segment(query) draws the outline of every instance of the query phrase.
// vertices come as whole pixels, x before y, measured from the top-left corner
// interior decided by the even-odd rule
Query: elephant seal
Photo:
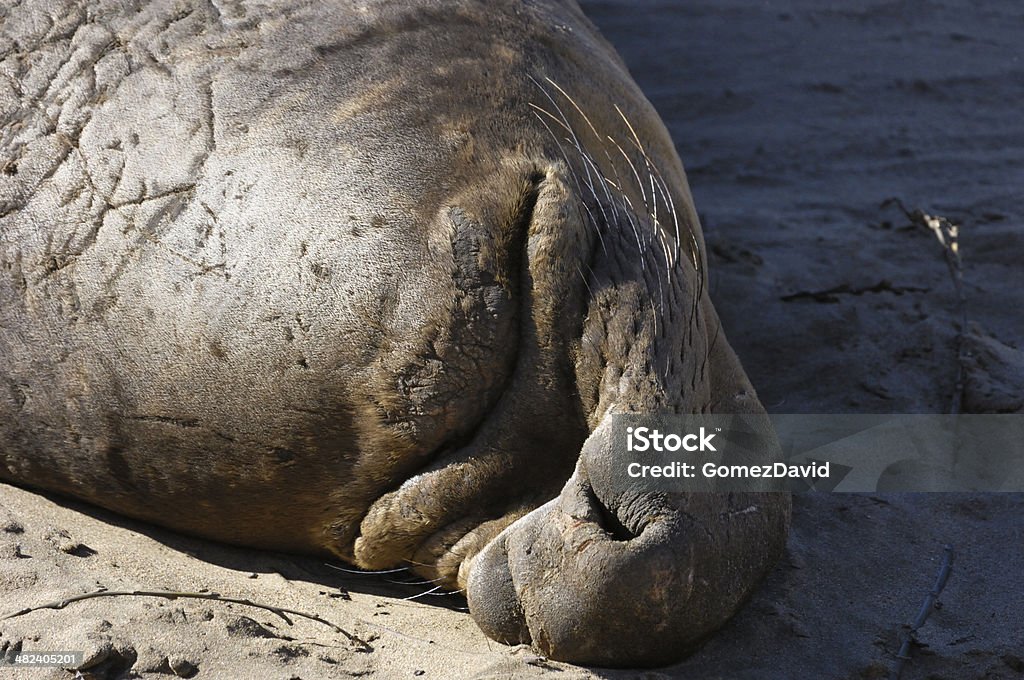
[[[278,2],[26,0],[8,11],[0,28],[0,396],[0,478],[85,500],[129,516],[211,539],[271,549],[333,555],[367,570],[405,565],[449,588],[466,590],[472,616],[487,634],[506,643],[531,643],[551,658],[597,665],[654,665],[675,661],[730,617],[782,552],[790,518],[785,495],[635,493],[610,487],[592,470],[622,454],[601,430],[613,414],[763,412],[708,299],[704,246],[685,175],[667,132],[615,53],[571,0]]]

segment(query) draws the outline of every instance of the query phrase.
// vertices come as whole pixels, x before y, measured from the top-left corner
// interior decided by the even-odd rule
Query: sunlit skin
[[[619,487],[600,473],[624,453],[607,426],[617,413],[764,413],[708,298],[704,240],[680,160],[661,121],[615,54],[573,2],[500,2],[314,3],[301,9],[261,3],[245,17],[222,17],[199,1],[183,18],[164,4],[140,2],[68,14],[75,39],[69,67],[53,74],[45,57],[27,64],[23,87],[53,79],[0,138],[0,166],[15,160],[20,171],[1,177],[7,198],[0,208],[0,478],[80,498],[133,517],[218,541],[338,557],[363,570],[407,567],[444,588],[467,593],[471,615],[487,634],[505,643],[531,643],[551,658],[600,665],[657,665],[677,659],[730,618],[782,552],[789,524],[789,498],[780,494],[668,494]]]

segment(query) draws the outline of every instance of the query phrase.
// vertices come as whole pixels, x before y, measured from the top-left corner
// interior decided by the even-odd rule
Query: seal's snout
[[[507,643],[529,643],[552,659],[597,666],[656,666],[678,661],[730,618],[782,553],[788,530],[790,499],[781,494],[660,491],[630,483],[622,471],[629,462],[613,421],[617,413],[654,421],[655,414],[727,414],[764,412],[721,327],[707,294],[700,258],[673,260],[659,250],[636,255],[634,231],[617,223],[597,237],[592,249],[563,247],[556,259],[550,246],[569,243],[565,236],[531,238],[527,249],[538,266],[532,294],[533,308],[541,310],[567,280],[565,261],[573,253],[588,253],[580,339],[565,356],[571,357],[577,389],[590,432],[579,453],[573,473],[555,499],[516,520],[480,550],[463,568],[471,614],[487,635]],[[559,223],[548,212],[544,190],[534,214],[534,226]],[[658,242],[654,227],[647,242]]]
[[[482,552],[472,567],[468,587],[469,606],[476,621],[488,635],[509,644],[530,643],[552,659],[582,664],[628,666],[665,664],[680,657],[707,626],[700,621],[686,620],[694,586],[694,566],[686,554],[686,543],[676,539],[685,530],[676,514],[652,505],[641,533],[633,535],[611,509],[603,506],[579,468],[557,499],[521,519]]]
[[[730,617],[782,552],[788,519],[788,498],[777,494],[672,494],[613,488],[598,459],[613,454],[603,428],[598,428],[586,443],[575,472],[558,497],[511,525],[477,556],[468,575],[468,597],[473,617],[488,636],[510,644],[529,643],[553,659],[583,664],[610,666],[659,666],[678,660]]]

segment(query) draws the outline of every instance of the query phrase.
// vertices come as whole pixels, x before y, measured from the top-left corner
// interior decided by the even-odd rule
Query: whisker
[[[695,269],[698,273],[698,293],[702,294],[704,286],[704,269],[702,265],[699,245],[697,242],[696,237],[692,230],[691,230],[689,234],[693,248],[692,251],[693,264]]]
[[[581,268],[577,264],[576,268],[584,284],[588,291],[591,301],[595,298],[593,291],[590,287],[587,278],[584,274]]]
[[[427,592],[422,595],[428,595],[438,597],[458,595],[465,592],[466,589],[461,589],[449,591],[437,592]]]
[[[564,115],[555,103],[550,95],[536,80],[529,76],[537,86],[553,104],[562,116],[562,121],[542,107],[532,103],[528,104],[534,109],[535,116],[539,112],[544,114],[568,132],[573,139],[565,139],[576,148],[578,154],[586,161],[591,160],[586,152],[581,146],[576,135]],[[598,197],[589,168],[585,166],[587,174],[586,183],[604,219],[604,225],[609,223],[608,217],[603,204]],[[577,189],[580,195],[580,199],[591,218],[591,222],[595,225],[603,250],[607,256],[608,252],[600,227],[597,223],[592,211],[586,204],[578,178],[575,178]],[[572,173],[572,165],[564,149],[553,132],[544,120],[539,119],[548,132],[555,139],[564,160]],[[595,172],[601,176],[595,165]],[[606,194],[608,188],[604,187]]]
[[[648,203],[642,182],[634,164],[625,151],[612,137],[608,136],[608,140],[612,142],[620,152],[632,171],[636,182],[640,190],[645,207],[645,212],[647,212]],[[632,209],[632,205],[630,201],[630,206]]]
[[[376,575],[396,573],[404,571],[408,571],[408,567],[403,567],[384,570],[369,570],[349,569],[328,563],[323,563],[327,566],[333,569],[347,573],[359,575]]]
[[[528,105],[536,112],[545,115],[567,132],[571,133],[572,131],[570,127],[561,119],[542,107],[532,102],[528,102]]]
[[[436,568],[436,564],[432,564],[420,562],[407,558],[405,561],[411,565],[432,568]]]
[[[597,224],[596,218],[586,202],[582,198],[583,192],[577,173],[573,171],[571,163],[561,143],[548,124],[535,111],[535,115],[548,132],[557,146],[566,164],[568,170],[576,186],[577,191],[581,197],[579,202],[589,215],[591,224]],[[587,221],[580,212],[580,219],[585,222]]]
[[[439,585],[427,591],[414,595],[406,597],[400,599],[404,601],[410,601],[436,592],[442,589],[442,585]]]
[[[622,202],[622,207],[625,214],[627,223],[631,226],[637,240],[638,250],[643,254],[643,248],[633,214],[632,203],[619,185],[609,179],[608,182],[617,191]],[[642,268],[644,265],[643,260],[641,262]]]
[[[608,217],[603,204],[597,194],[588,171],[588,180],[587,185],[595,202],[600,210],[604,219],[604,223],[608,224]],[[580,156],[584,161],[594,167],[595,171],[600,179],[600,173],[594,164],[592,158],[586,152],[581,149],[579,149]],[[572,141],[567,138],[566,137],[567,142]]]
[[[571,96],[555,81],[548,77],[544,78],[561,93],[573,106],[585,122],[596,139],[601,143],[602,148],[610,167],[615,167],[610,154],[605,144],[603,139],[590,119],[585,112]],[[616,219],[618,219],[617,208],[616,204],[611,199],[610,194],[605,187],[606,194],[611,202],[611,206],[615,214]],[[595,169],[602,180],[607,181],[607,177],[597,169],[595,162]]]
[[[638,228],[632,213],[633,208],[632,203],[628,197],[624,194],[622,194],[622,198],[629,206],[630,210],[626,212],[627,220],[631,227],[635,237],[638,246],[638,250],[641,255],[641,269],[645,270],[645,262],[643,256],[644,250],[644,245],[641,239]]]
[[[541,91],[550,102],[564,123],[572,138],[573,143],[579,153],[584,153],[581,145],[565,114],[551,95],[531,74],[526,75]],[[593,180],[590,174],[589,168],[585,167],[587,175],[588,184],[593,192]]]
[[[596,130],[591,122],[584,112],[573,98],[555,81],[546,75],[545,80],[558,90],[574,107],[588,125],[593,133],[597,136]]]
[[[647,199],[645,190],[638,173],[632,162],[621,147],[616,142],[616,145],[627,159],[636,177],[638,186],[644,200],[645,208],[649,208],[649,203]],[[630,123],[617,104],[613,104],[615,109],[626,124],[638,146],[640,147],[641,152],[646,160],[647,156],[639,142],[638,136]]]
[[[665,234],[659,227],[656,231],[656,237],[661,247],[660,251],[664,263],[664,267],[659,267],[659,290],[661,282],[660,272],[663,268],[666,273],[666,285],[672,285],[671,271],[669,262],[670,260]],[[663,312],[665,308],[663,292],[660,296],[660,310]]]
[[[585,154],[582,159],[593,166],[595,173],[597,173],[608,202],[612,208],[615,219],[615,223],[618,223],[619,219],[618,211],[614,200],[608,188],[609,184],[614,185],[604,175],[600,170],[593,159],[589,154]],[[598,234],[602,244],[603,249],[606,255],[608,254],[607,248],[602,234],[602,230],[598,229]],[[602,214],[605,216],[605,225],[612,224],[608,220],[607,215],[602,206]],[[598,200],[599,206],[603,204]]]
[[[678,249],[681,242],[681,238],[677,213],[669,191],[663,177],[655,164],[651,161],[634,128],[620,108],[616,104],[615,108],[632,134],[634,144],[643,156],[648,167],[649,171],[653,171],[652,178],[653,181],[653,175],[657,175],[659,183],[664,189],[663,198],[667,197],[670,204],[670,211],[673,217],[675,229],[677,256],[678,258]]]
[[[677,287],[673,281],[680,271],[676,269],[684,260],[683,249],[689,250],[689,260],[697,274],[697,283],[692,289],[690,334],[692,343],[695,325],[699,325],[697,314],[706,286],[703,258],[694,230],[681,223],[672,191],[658,166],[654,163],[639,136],[638,131],[618,104],[612,104],[628,131],[627,142],[619,143],[613,136],[600,134],[593,121],[569,92],[549,76],[542,77],[551,90],[532,76],[527,76],[544,95],[557,114],[535,104],[530,104],[538,118],[555,141],[563,158],[571,170],[574,166],[563,142],[574,150],[583,167],[583,173],[572,173],[582,204],[581,214],[585,210],[591,224],[596,224],[604,253],[608,252],[601,225],[628,223],[638,247],[642,270],[646,270],[646,258],[652,253],[660,253],[663,261],[657,264],[658,294],[656,305],[652,302],[655,338],[660,330],[658,316],[665,313],[669,294],[675,300]],[[601,148],[614,178],[602,170],[595,157],[583,145],[564,108],[557,102],[553,91],[565,99]],[[619,172],[619,163],[614,162],[610,150],[614,147],[626,163],[643,205],[643,210],[653,223],[651,227],[641,220]],[[642,167],[635,161],[625,146],[633,146],[643,160]],[[560,140],[548,122],[553,122],[569,135]],[[595,201],[602,221],[589,206],[589,199]],[[578,272],[593,296],[588,280],[578,266]],[[689,238],[688,247],[683,246],[684,231]],[[668,281],[662,281],[662,265]],[[657,248],[653,248],[650,240],[657,240]],[[583,184],[589,198],[584,199]]]
[[[650,302],[652,313],[653,327],[652,348],[656,345],[658,338],[658,313],[653,300]],[[661,288],[660,274],[658,277],[659,291]],[[655,352],[655,356],[657,356],[658,352]]]
[[[555,142],[573,177],[578,191],[582,197],[582,188],[580,184],[579,179],[572,171],[572,165],[558,137],[547,123],[539,114],[543,114],[548,117],[572,135],[572,131],[570,127],[551,113],[542,107],[530,102],[529,106],[534,109],[534,114],[538,119]],[[594,190],[590,186],[592,193]]]
[[[415,581],[403,581],[391,579],[383,579],[387,582],[400,585],[426,585],[439,582],[443,580],[443,577],[436,577],[438,578]]]
[[[675,235],[675,244],[673,262],[673,266],[679,259],[681,240],[680,228],[677,214],[671,192],[666,183],[657,166],[650,164],[650,168],[654,175],[657,179],[659,192],[666,203],[670,214],[673,220]]]

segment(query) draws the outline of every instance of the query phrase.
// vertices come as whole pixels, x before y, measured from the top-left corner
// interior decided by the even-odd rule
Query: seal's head
[[[502,293],[482,294],[480,311],[466,319],[467,328],[489,328],[489,344],[474,344],[485,356],[510,358],[497,395],[468,442],[452,450],[374,505],[364,520],[353,552],[356,562],[369,567],[386,567],[407,559],[421,574],[467,593],[472,616],[488,635],[506,643],[531,643],[551,658],[596,665],[655,665],[675,660],[727,620],[783,551],[791,503],[786,495],[657,492],[621,485],[611,471],[626,464],[624,442],[613,436],[612,420],[622,413],[641,420],[672,414],[764,414],[764,410],[726,338],[708,295],[703,239],[684,176],[664,132],[644,100],[633,96],[631,113],[618,106],[581,105],[553,80],[537,78],[531,109],[542,145],[531,157],[510,151],[513,160],[482,174],[494,187],[464,192],[436,221],[447,226],[445,250],[455,261],[454,280],[476,292],[478,285],[500,286]]]

